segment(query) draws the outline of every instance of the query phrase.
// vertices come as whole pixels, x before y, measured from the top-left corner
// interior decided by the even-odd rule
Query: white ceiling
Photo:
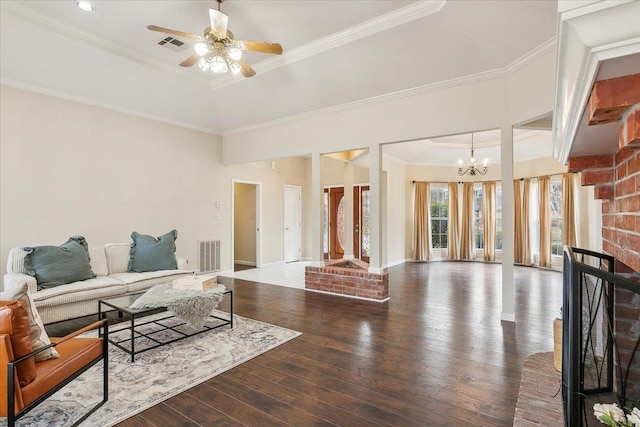
[[[406,164],[442,166],[455,166],[461,159],[466,166],[470,161],[471,134],[463,134],[385,145],[382,152]],[[550,157],[552,151],[551,130],[514,129],[514,149],[513,156],[515,162],[537,159],[546,157]],[[476,163],[481,164],[486,160],[488,165],[500,163],[500,130],[473,132]]]
[[[200,35],[208,23],[208,9],[215,6],[215,1],[94,1],[95,12],[82,12],[72,0],[18,2],[1,0],[0,71],[2,83],[40,91],[214,133],[224,133],[385,95],[477,75],[503,71],[551,45],[556,34],[556,1],[469,1],[299,0],[295,1],[247,0],[226,0],[221,9],[229,15],[229,25],[237,39],[280,42],[285,51],[281,57],[255,53],[245,56],[259,74],[252,78],[207,75],[197,68],[185,69],[177,65],[192,53],[188,50],[177,52],[155,44],[164,37],[145,28],[149,23]]]

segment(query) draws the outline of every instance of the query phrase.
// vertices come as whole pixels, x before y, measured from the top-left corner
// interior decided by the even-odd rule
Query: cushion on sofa
[[[120,273],[127,272],[130,255],[131,243],[110,243],[105,245],[105,254],[106,256],[109,275],[116,273]]]
[[[89,246],[88,250],[90,258],[90,263],[92,271],[98,276],[104,276],[108,275],[108,270],[105,252],[105,248],[101,246],[102,247],[93,247]]]
[[[89,300],[96,300],[96,313],[97,311],[97,300],[120,295],[126,293],[126,284],[109,276],[99,276],[95,278],[71,283],[52,288],[41,290],[31,296],[33,300],[39,308],[50,306]]]
[[[46,331],[42,320],[28,291],[28,287],[26,283],[22,283],[15,288],[0,293],[0,300],[13,301],[20,301],[27,312],[28,316],[30,342],[31,346],[34,351],[42,348],[52,343],[51,342]],[[35,359],[37,362],[46,360],[52,358],[58,358],[59,355],[55,348],[50,348],[35,355]]]
[[[13,248],[9,253],[7,261],[7,274],[28,274],[24,266],[24,260],[27,253],[23,248]]]
[[[32,352],[29,335],[29,328],[28,315],[26,310],[20,301],[2,301],[0,304],[0,334],[5,334],[10,335],[11,344],[14,360],[18,359]],[[36,369],[34,357],[30,357],[16,365],[17,374],[18,380],[21,386],[25,386],[34,380],[36,376]]]
[[[131,293],[143,291],[154,285],[164,283],[170,283],[177,278],[192,274],[192,271],[182,270],[160,270],[160,271],[137,273],[117,273],[109,276],[123,282],[127,285],[127,292]]]
[[[28,274],[35,276],[38,283],[38,290],[45,289],[81,280],[89,279],[96,276],[91,269],[87,243],[83,236],[74,236],[60,246],[48,246],[28,247],[24,248],[26,255],[24,261],[24,266]]]
[[[177,231],[173,230],[157,238],[152,236],[144,235],[138,233],[134,231],[131,235],[133,242],[131,246],[129,263],[128,268],[128,272],[144,272],[164,270],[173,270],[177,269],[177,263],[175,253],[176,250],[175,241],[177,237]]]

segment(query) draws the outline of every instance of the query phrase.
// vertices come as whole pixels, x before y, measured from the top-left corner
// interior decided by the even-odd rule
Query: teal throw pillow
[[[74,236],[60,246],[49,246],[27,247],[23,248],[26,253],[24,264],[25,270],[37,279],[37,290],[52,288],[64,284],[90,279],[96,277],[91,269],[87,243],[84,237],[80,236]]]
[[[163,270],[173,270],[177,269],[177,263],[175,253],[176,248],[175,243],[177,236],[177,231],[173,230],[168,233],[157,238],[150,236],[140,234],[134,231],[131,235],[133,242],[130,253],[130,257],[128,271],[133,272],[143,272]]]

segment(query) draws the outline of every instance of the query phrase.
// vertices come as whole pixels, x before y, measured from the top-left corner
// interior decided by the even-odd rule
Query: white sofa
[[[193,273],[188,268],[187,260],[183,258],[177,258],[177,270],[165,270],[139,273],[127,271],[130,255],[131,243],[112,243],[101,247],[89,247],[90,262],[92,271],[96,274],[95,278],[62,285],[38,291],[35,277],[28,275],[24,267],[24,260],[26,253],[22,248],[15,248],[10,251],[7,263],[7,273],[4,277],[4,286],[6,290],[14,288],[22,283],[27,283],[30,293],[45,324],[52,323],[98,313],[98,300],[144,291],[154,285],[171,281],[176,278]]]

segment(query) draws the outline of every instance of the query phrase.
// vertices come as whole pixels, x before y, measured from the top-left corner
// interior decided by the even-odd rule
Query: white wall
[[[291,157],[272,161],[263,161],[225,167],[220,168],[218,179],[224,182],[225,192],[230,199],[232,179],[262,183],[262,223],[261,227],[262,247],[261,265],[282,263],[284,259],[284,185],[296,185],[302,187],[302,242],[303,258],[310,256],[310,227],[309,220],[310,178],[309,158]],[[230,242],[231,236],[230,223],[224,237]],[[225,213],[226,217],[230,215],[230,205]]]
[[[308,227],[309,159],[294,158],[275,161],[275,169],[271,169],[271,161],[226,167],[221,164],[221,137],[2,85],[0,94],[0,249],[3,275],[9,250],[14,247],[30,245],[59,245],[73,235],[84,235],[92,247],[112,242],[128,242],[132,231],[159,236],[174,228],[178,230],[177,254],[188,259],[197,268],[197,240],[221,240],[221,269],[231,269],[231,188],[233,178],[263,182],[263,263],[283,260],[283,211],[284,183],[303,186],[303,256],[309,256],[310,248]],[[215,207],[216,201],[222,203],[220,210]]]
[[[9,87],[2,86],[0,93],[0,178],[0,243],[3,265],[11,247],[46,244],[59,245],[73,235],[84,235],[91,246],[99,246],[111,242],[128,242],[132,231],[159,236],[174,228],[178,230],[177,254],[195,262],[198,238],[221,238],[225,224],[213,220],[214,202],[224,190],[216,178],[221,162],[221,141],[220,137]]]
[[[387,265],[394,265],[403,262],[407,257],[405,253],[406,240],[407,236],[406,231],[406,207],[405,203],[406,197],[406,174],[404,165],[396,160],[383,156],[383,168],[386,172],[387,181],[386,202],[386,251]]]

